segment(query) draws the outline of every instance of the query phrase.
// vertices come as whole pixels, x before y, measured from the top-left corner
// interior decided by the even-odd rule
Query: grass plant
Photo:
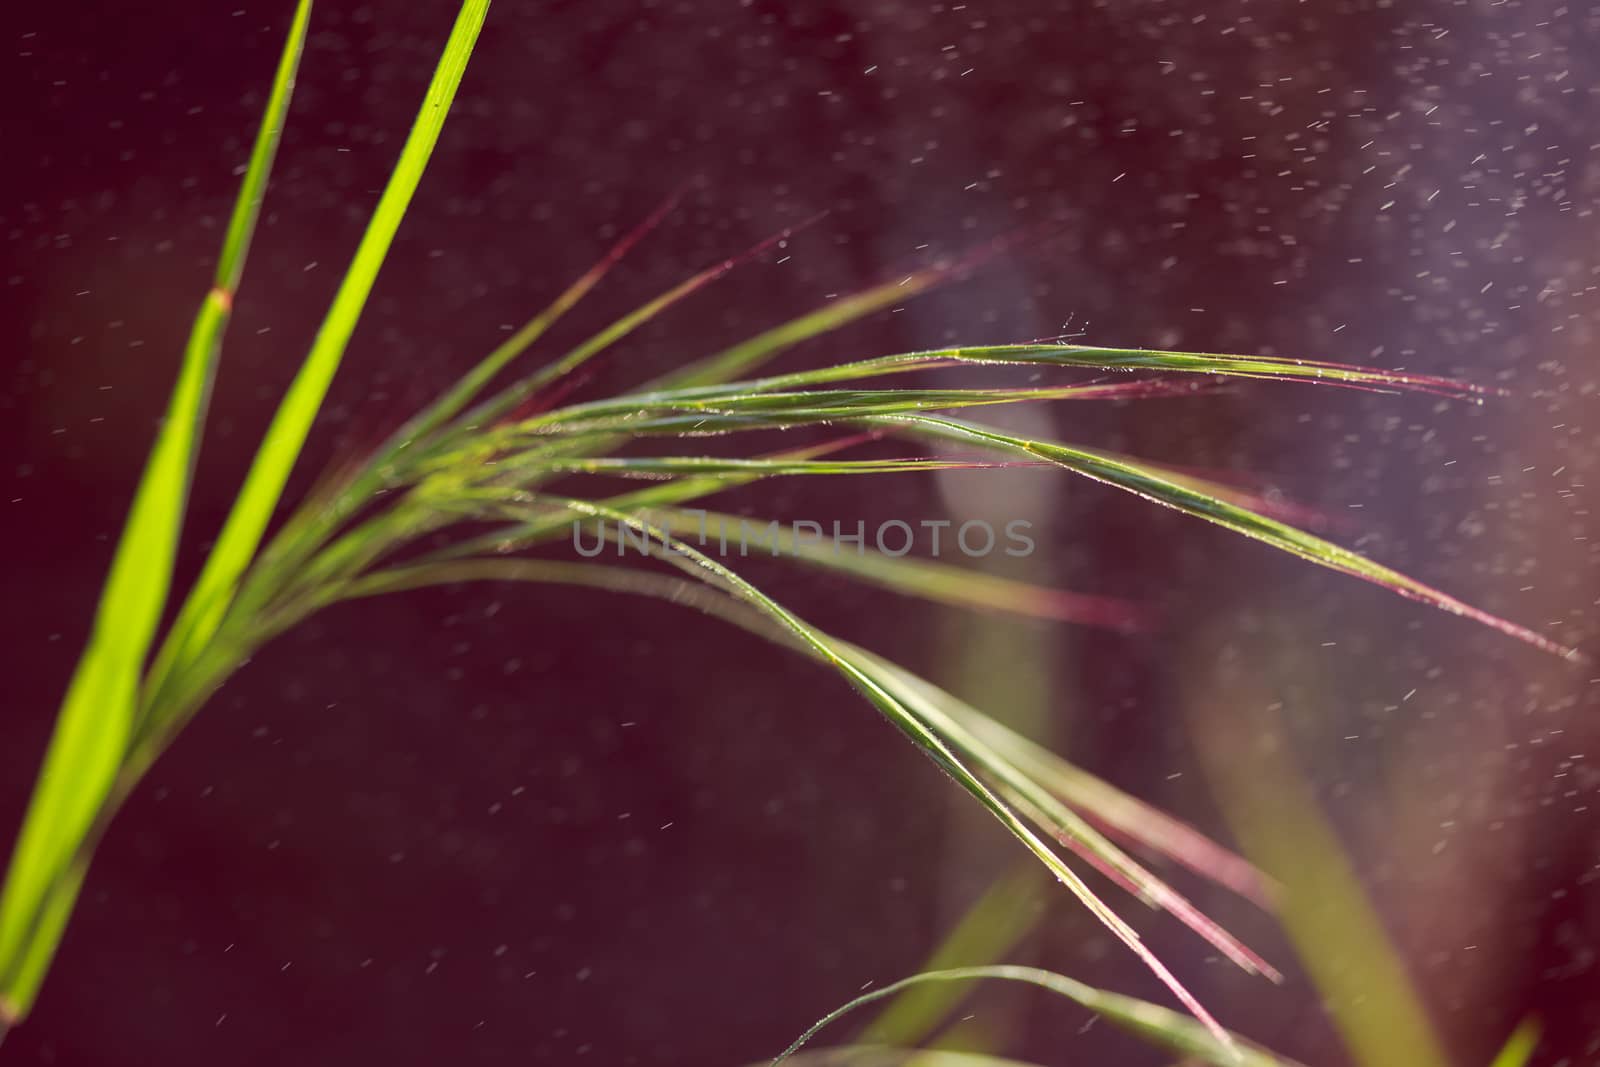
[[[787,644],[839,674],[966,792],[1166,984],[1188,1015],[1093,989],[1041,970],[997,967],[930,973],[908,983],[984,978],[1026,981],[1071,998],[1142,1036],[1209,1063],[1285,1063],[1225,1031],[1079,872],[1086,865],[1146,905],[1171,913],[1238,966],[1271,978],[1277,973],[1101,831],[1104,827],[1258,900],[1267,897],[1260,876],[1228,850],[1077,768],[915,675],[800,618],[693,539],[700,499],[766,478],[863,476],[970,466],[1032,464],[1086,476],[1224,527],[1305,560],[1484,624],[1549,652],[1572,654],[1545,636],[1489,614],[1277,518],[1267,503],[1169,468],[1073,443],[1028,439],[970,420],[986,407],[1024,402],[1086,402],[1169,393],[1232,377],[1429,393],[1477,401],[1485,391],[1444,379],[1307,360],[1034,343],[948,347],[768,375],[766,365],[786,349],[929,290],[959,274],[957,267],[929,269],[835,301],[625,393],[576,403],[550,402],[576,370],[723,275],[736,261],[716,263],[526,373],[514,365],[660,218],[650,218],[470,371],[359,461],[330,474],[296,507],[284,500],[285,487],[440,136],[490,4],[465,0],[393,171],[304,361],[277,410],[200,574],[161,631],[209,392],[292,93],[312,7],[299,0],[209,291],[204,295],[171,397],[114,557],[85,650],[68,687],[0,895],[0,1032],[24,1019],[36,999],[100,840],[121,803],[212,694],[263,644],[334,602],[470,580],[552,583],[666,598]],[[879,552],[836,554],[790,542],[781,555],[905,595],[949,604],[1114,626],[1137,623],[1126,605]],[[921,371],[970,365],[1123,373],[1115,379],[1016,388],[934,388],[900,384]],[[836,436],[802,448],[718,458],[694,451],[697,438],[818,427]],[[636,565],[548,557],[574,525],[650,547]],[[605,496],[576,496],[565,488],[570,474],[638,481]],[[848,458],[862,441],[901,440],[913,451],[897,459]],[[642,439],[683,441],[677,454],[631,456],[625,446]]]

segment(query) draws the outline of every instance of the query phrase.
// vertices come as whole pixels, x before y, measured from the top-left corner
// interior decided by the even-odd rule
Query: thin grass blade
[[[732,347],[658,379],[651,387],[660,389],[713,385],[732,380],[760,366],[783,350],[840,328],[875,312],[895,305],[952,278],[957,271],[948,267],[937,267],[914,272],[899,281],[883,283],[839,300],[773,328]]]
[[[867,1043],[837,1047],[801,1052],[789,1058],[790,1067],[1044,1067],[1036,1063],[977,1052],[948,1049],[894,1048]],[[749,1067],[768,1067],[770,1061],[763,1060]]]
[[[461,421],[463,429],[469,430],[486,425],[506,416],[539,390],[574,371],[594,357],[609,349],[666,311],[725,275],[738,266],[793,235],[799,227],[789,227],[762,241],[742,255],[720,261],[698,272],[613,322],[555,361],[472,409]]]
[[[918,974],[864,994],[823,1017],[771,1062],[771,1067],[779,1067],[824,1028],[858,1008],[900,994],[903,990],[925,983],[995,980],[1025,983],[1069,999],[1121,1029],[1181,1055],[1190,1056],[1217,1067],[1301,1067],[1293,1061],[1282,1058],[1238,1035],[1219,1035],[1190,1018],[1155,1004],[1091,987],[1059,974],[1031,967],[996,965],[945,970]]]
[[[940,971],[962,966],[986,964],[1006,956],[1037,926],[1043,911],[1036,904],[1042,874],[1031,863],[996,881],[971,905],[923,965],[922,971]],[[905,1047],[919,1043],[939,1029],[965,992],[953,984],[924,983],[899,993],[861,1032],[858,1040],[865,1045]]]
[[[949,697],[944,707],[978,738],[1027,775],[1092,822],[1161,855],[1265,907],[1270,906],[1270,881],[1247,860],[1182,822],[1086,772],[978,710]]]
[[[300,506],[263,553],[257,578],[269,577],[277,569],[292,569],[315,551],[320,541],[369,501],[373,494],[395,478],[398,458],[456,415],[498,374],[584,298],[635,245],[659,225],[681,197],[681,191],[664,201],[653,213],[609,249],[604,257],[484,358],[445,393],[395,430],[371,456],[363,460],[355,469],[332,479]],[[261,581],[247,584],[240,594],[240,601],[258,607],[267,594]]]
[[[1092,383],[1040,388],[969,389],[809,390],[768,392],[730,388],[630,395],[576,405],[524,420],[506,428],[507,439],[592,433],[622,433],[632,436],[648,433],[720,433],[720,422],[731,421],[730,429],[781,427],[829,422],[872,415],[931,411],[1054,400],[1107,399],[1192,393],[1211,382],[1188,383],[1175,379],[1153,379],[1114,383]]]
[[[1530,1015],[1517,1026],[1489,1067],[1525,1067],[1530,1062],[1538,1044],[1542,1028],[1537,1018]]]
[[[1143,867],[1093,828],[1087,821],[967,728],[966,721],[988,717],[922,678],[858,646],[836,640],[837,647],[855,663],[870,668],[878,682],[985,777],[1008,804],[1115,883],[1151,906],[1167,911],[1247,973],[1261,974],[1275,982],[1282,981],[1278,970],[1194,906],[1184,896]]]
[[[824,383],[953,366],[1009,364],[1071,368],[1215,375],[1236,378],[1313,382],[1381,391],[1412,391],[1471,401],[1500,391],[1455,379],[1345,364],[1277,357],[1027,343],[1023,344],[964,346],[905,353],[843,363],[748,383],[753,388],[787,389],[802,388]],[[661,388],[715,384],[709,381],[689,379],[668,383]]]
[[[582,300],[643,237],[656,228],[681,199],[681,189],[660,205],[653,213],[615,244],[598,263],[574,282],[546,307],[493,351],[397,435],[407,442],[421,437],[454,416],[506,366],[526,350],[569,310]],[[534,389],[542,380],[536,375]],[[573,369],[569,366],[559,373]]]
[[[217,629],[234,594],[239,579],[251,561],[342,357],[439,137],[485,17],[490,0],[464,0],[417,117],[361,241],[306,358],[277,411],[213,549],[162,650],[145,691],[149,712],[160,717],[160,691],[170,673],[192,659]]]
[[[1171,508],[1199,517],[1324,567],[1377,584],[1397,594],[1467,618],[1550,653],[1578,661],[1582,654],[1527,628],[1498,617],[1314,535],[1193,488],[1191,481],[1175,481],[1153,468],[1123,458],[1053,442],[1022,439],[994,429],[952,419],[915,415],[873,417],[865,422],[885,428],[896,426],[914,435],[994,448],[1014,455],[1036,457]]]
[[[212,284],[193,325],[167,409],[120,538],[85,651],[71,679],[0,897],[0,1029],[26,1014],[53,953],[82,879],[83,847],[110,795],[137,716],[139,679],[167,599],[196,454],[207,409],[213,373],[291,97],[310,14],[310,0],[302,0],[296,8],[245,174],[232,212]]]
[[[877,474],[960,469],[987,469],[1031,464],[980,459],[967,460],[951,458],[911,457],[876,460],[801,460],[747,459],[689,455],[652,457],[587,457],[537,456],[527,459],[514,459],[495,464],[494,471],[501,473],[514,469],[521,475],[598,474],[622,477],[655,479],[680,476],[731,475],[761,477]],[[1045,466],[1041,461],[1030,465]]]

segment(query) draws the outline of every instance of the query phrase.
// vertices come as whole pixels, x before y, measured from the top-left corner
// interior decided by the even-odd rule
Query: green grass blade
[[[760,244],[744,256],[723,260],[698,272],[606,326],[558,359],[474,408],[461,420],[465,428],[472,429],[488,424],[511,412],[543,388],[570,374],[596,356],[606,351],[660,315],[732,270],[737,264],[789,235],[791,231],[786,230]]]
[[[1030,864],[993,883],[960,919],[921,968],[924,972],[939,971],[963,966],[985,964],[1005,956],[1037,926],[1041,912],[1035,905],[1040,879],[1038,868]],[[965,992],[953,984],[923,983],[899,993],[862,1031],[858,1040],[865,1045],[910,1046],[929,1038],[944,1022]]]
[[[875,312],[907,300],[952,277],[949,269],[933,268],[915,272],[900,281],[884,283],[836,301],[782,324],[721,352],[657,379],[651,386],[658,389],[712,385],[729,381],[757,368],[785,349],[840,328]]]
[[[226,522],[156,664],[147,693],[154,713],[159,715],[160,690],[168,675],[193,657],[216,630],[234,594],[238,580],[253,557],[341,359],[440,134],[485,17],[490,0],[464,0],[417,117],[361,241],[306,358],[275,415]]]
[[[998,965],[952,969],[918,974],[864,994],[823,1017],[770,1063],[772,1067],[779,1067],[824,1028],[858,1008],[893,996],[922,983],[998,980],[1024,983],[1067,998],[1116,1026],[1154,1044],[1218,1067],[1300,1067],[1292,1061],[1282,1058],[1234,1034],[1221,1037],[1192,1019],[1155,1004],[1091,987],[1062,975],[1032,967]]]
[[[484,581],[522,582],[567,585],[657,598],[700,610],[768,637],[774,632],[748,609],[705,585],[654,572],[600,564],[560,560],[501,558],[455,560],[404,565],[363,575],[341,589],[341,599],[372,597],[435,586]]]
[[[227,294],[229,305],[238,288],[288,111],[303,50],[312,7],[312,0],[301,0],[297,4],[253,148],[230,219],[214,278],[214,287]]]
[[[996,345],[967,345],[889,355],[854,361],[833,363],[814,369],[727,384],[734,375],[693,373],[693,368],[657,380],[639,395],[681,394],[686,397],[806,389],[837,382],[966,365],[1019,365],[1119,371],[1147,371],[1342,385],[1381,391],[1414,391],[1466,399],[1480,398],[1497,390],[1446,378],[1344,364],[1277,357],[1063,345],[1051,342]],[[777,329],[790,345],[842,324],[832,322],[833,304],[812,314],[825,320],[824,330],[806,329],[807,315]],[[759,365],[757,361],[738,366],[739,373]],[[886,299],[873,304],[873,309],[894,302]],[[771,354],[762,344],[764,359]]]
[[[1531,1016],[1526,1018],[1517,1026],[1489,1067],[1525,1067],[1531,1060],[1540,1038],[1541,1026],[1537,1018]]]
[[[1314,714],[1319,708],[1318,694],[1331,691],[1331,684],[1293,659],[1300,651],[1286,631],[1279,651],[1234,686],[1193,685],[1183,693],[1193,725],[1191,735],[1217,805],[1247,856],[1279,882],[1275,913],[1355,1067],[1447,1067],[1452,1061],[1424,1001],[1425,997],[1369,895],[1364,879],[1322,808],[1307,771],[1295,757],[1274,697],[1274,683],[1289,677],[1305,681],[1309,695],[1301,701]],[[1194,676],[1189,662],[1178,664]]]
[[[27,1013],[57,944],[82,875],[80,850],[109,797],[136,719],[139,678],[166,603],[198,444],[209,400],[211,380],[288,107],[308,25],[311,2],[303,0],[296,9],[257,136],[232,213],[212,285],[196,316],[169,404],[127,518],[96,613],[88,645],[73,674],[0,896],[0,1028]]]
[[[500,346],[452,388],[448,394],[397,431],[359,475],[347,479],[346,488],[333,494],[331,508],[342,518],[358,507],[381,479],[376,476],[408,449],[417,457],[448,448],[498,420],[507,417],[542,388],[567,375],[681,301],[794,231],[790,227],[741,256],[727,259],[706,268],[604,328],[553,363],[491,396],[441,430],[440,424],[449,420],[501,369],[545,331],[552,322],[577,302],[622,255],[661,219],[680,197],[675,194],[654,214],[610,250],[606,258],[558,298],[556,302]],[[297,515],[297,525],[312,527],[310,535],[326,526]],[[468,452],[484,453],[481,443],[471,443]],[[424,440],[437,429],[433,440]]]
[[[738,476],[858,475],[938,470],[985,468],[1017,465],[998,461],[969,461],[933,458],[906,458],[875,460],[835,460],[829,461],[731,458],[691,455],[651,457],[584,457],[538,456],[525,460],[511,459],[495,465],[496,477],[504,477],[507,472],[530,473],[536,476],[554,474],[602,474],[620,477],[655,478],[732,474]]]
[[[792,345],[827,332],[943,280],[946,273],[935,270],[915,274],[899,285],[881,286],[800,317],[718,355],[657,380],[644,391],[564,410],[532,421],[527,428],[567,428],[616,438],[586,446],[588,453],[609,451],[630,435],[641,432],[724,432],[845,417],[843,411],[822,407],[808,413],[795,410],[760,413],[761,402],[754,394],[944,366],[1012,364],[1119,370],[1142,370],[1277,380],[1301,380],[1379,390],[1406,389],[1473,399],[1489,390],[1448,379],[1314,361],[1270,357],[1040,344],[960,347],[901,354],[754,381],[724,384]],[[637,421],[639,411],[654,405],[714,405],[719,401],[748,407],[747,421],[723,412],[723,419],[661,418],[654,424]],[[1066,387],[1059,396],[1157,395],[1175,390],[1161,381],[1122,384]],[[515,391],[480,406],[463,421],[467,430],[505,414],[528,390]],[[925,409],[941,403],[931,390],[923,401],[912,398],[855,399],[855,415],[868,415],[867,403]],[[965,399],[949,398],[946,407],[1046,398],[1046,390],[1031,398],[1019,391],[982,397],[979,391],[966,391]],[[496,452],[501,442],[516,435],[516,428],[505,428],[488,440],[474,441],[468,459],[480,460]],[[572,423],[582,413],[592,420],[585,428]],[[554,454],[570,454],[572,449],[556,447]],[[606,412],[613,414],[611,424],[599,417]],[[587,359],[590,345],[578,350]]]
[[[614,245],[598,263],[575,281],[552,302],[482,360],[446,393],[397,432],[394,444],[400,447],[426,435],[461,411],[509,363],[524,352],[553,325],[587,295],[643,236],[653,229],[678,201],[675,195]],[[534,377],[535,384],[529,392],[572,367],[568,366],[559,372]],[[395,448],[381,452],[379,463],[390,457]],[[566,361],[576,366],[570,353]]]
[[[139,676],[166,604],[192,473],[218,355],[290,100],[310,17],[310,0],[303,0],[296,9],[218,261],[218,268],[191,330],[173,393],[128,514],[85,651],[71,679],[0,897],[0,1024],[26,1015],[50,960],[81,879],[79,851],[110,795],[138,709]]]
[[[821,1050],[796,1053],[787,1060],[792,1067],[1043,1067],[1035,1063],[975,1052],[946,1049],[899,1049],[864,1043],[859,1045],[837,1046]],[[768,1067],[769,1061],[764,1060],[752,1067]]]
[[[945,706],[974,736],[1072,808],[1122,836],[1164,856],[1264,907],[1270,905],[1269,881],[1246,860],[1182,822],[1086,772],[978,710],[949,697]]]
[[[1052,398],[1172,395],[1185,390],[1161,379],[1025,390],[935,390],[792,392],[821,384],[936,367],[1003,364],[1165,372],[1279,380],[1302,380],[1376,390],[1405,389],[1473,399],[1488,390],[1447,379],[1307,360],[1040,344],[959,347],[902,354],[728,385],[724,368],[703,373],[695,367],[660,380],[645,391],[571,407],[498,429],[473,442],[464,454],[435,457],[433,466],[485,461],[526,433],[590,434],[603,439],[578,445],[544,445],[540,451],[547,455],[596,454],[610,451],[628,437],[646,432],[698,435],[819,422],[906,410],[922,410]],[[736,361],[741,371],[775,354],[769,343],[792,343],[847,322],[861,307],[835,322],[833,306],[796,320],[751,342],[754,359]]]
[[[707,435],[720,432],[723,421],[732,429],[781,427],[829,422],[872,415],[930,411],[1053,400],[1102,399],[1192,391],[1189,383],[1155,380],[1114,383],[1094,383],[1041,388],[971,389],[839,389],[762,392],[735,387],[630,395],[574,405],[526,419],[507,427],[504,435],[512,440],[550,435],[678,433]]]
[[[952,419],[915,415],[873,417],[864,422],[921,436],[992,448],[1015,455],[1035,457],[1219,525],[1318,565],[1377,584],[1395,593],[1483,624],[1542,650],[1570,659],[1582,659],[1581,654],[1529,629],[1490,614],[1331,542],[1194,488],[1192,480],[1177,481],[1156,469],[1121,457],[1046,441],[1026,440],[986,427]]]
[[[402,453],[426,447],[427,437],[457,415],[493,378],[534,343],[581,300],[608,274],[630,249],[659,223],[679,199],[675,195],[611,247],[605,256],[464,375],[449,390],[395,430],[374,453],[353,470],[341,472],[301,504],[263,552],[254,578],[240,590],[239,601],[247,611],[259,608],[271,594],[271,579],[278,573],[298,567],[339,525],[372,500],[374,494],[397,479]]]
[[[858,646],[838,640],[837,647],[856,664],[870,670],[880,685],[955,751],[969,760],[1008,804],[1119,886],[1151,906],[1169,912],[1243,970],[1280,981],[1282,976],[1269,963],[1233,937],[1165,882],[1159,879],[1099,833],[1082,817],[975,734],[966,724],[974,720],[988,720],[987,716],[922,678]]]
[[[1031,343],[1002,345],[964,346],[891,355],[853,362],[833,364],[818,370],[773,377],[750,385],[756,388],[795,389],[833,381],[857,379],[945,366],[1008,364],[1088,369],[1198,374],[1280,381],[1304,381],[1384,391],[1415,391],[1457,398],[1478,398],[1496,390],[1447,378],[1336,363],[1276,357]],[[690,381],[673,385],[709,384]]]
[[[87,854],[80,851],[53,885],[35,921],[31,937],[7,976],[5,999],[0,1005],[6,1016],[0,1019],[0,1039],[4,1036],[5,1029],[25,1016],[30,1009],[46,976],[79,896],[88,868]]]

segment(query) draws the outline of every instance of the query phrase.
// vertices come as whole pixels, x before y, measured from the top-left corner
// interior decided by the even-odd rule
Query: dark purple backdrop
[[[1302,354],[1504,381],[1515,393],[1483,407],[1266,384],[1208,398],[1041,412],[1046,432],[1199,467],[1244,469],[1344,520],[1343,539],[1489,609],[1593,646],[1593,428],[1600,231],[1599,21],[1585,5],[1544,3],[540,3],[498,0],[447,130],[296,480],[372,442],[599,256],[610,239],[687,181],[687,201],[554,340],[572,340],[693,270],[826,209],[826,219],[627,342],[585,388],[630,383],[916,264],[1021,230],[1027,238],[971,279],[801,350],[788,366],[960,340],[1012,341],[1076,330],[1101,343]],[[36,1014],[4,1044],[6,1062],[743,1064],[768,1055],[864,985],[908,974],[1017,851],[844,685],[805,662],[673,607],[542,589],[461,588],[343,607],[278,641],[228,684],[113,826]],[[1191,752],[1184,708],[1220,689],[1209,658],[1226,646],[1282,704],[1296,748],[1460,1064],[1481,1064],[1525,1012],[1547,1017],[1546,1064],[1589,1062],[1600,1039],[1596,794],[1600,738],[1589,675],[1482,630],[1063,475],[1025,471],[990,508],[1043,507],[1050,535],[1022,572],[1031,579],[1150,601],[1166,622],[1145,637],[994,621],[1033,653],[954,667],[973,631],[953,613],[769,564],[750,570],[802,615],[917,666],[982,704],[1025,671],[1048,680],[1055,741],[1094,770],[1224,835]],[[16,825],[214,252],[292,5],[65,3],[7,20],[0,209],[0,337],[11,360],[0,394],[6,720],[0,743],[0,826]],[[190,575],[358,237],[448,28],[453,5],[322,2],[216,390],[182,566]],[[1180,876],[1199,901],[1292,972],[1283,989],[1235,976],[1160,917],[1122,908],[1228,1024],[1317,1065],[1343,1062],[1334,1034],[1272,920]],[[1166,1061],[1059,1002],[1001,989],[971,1002],[1010,1029],[1012,1053],[1047,1063]],[[943,518],[977,475],[767,488],[746,498],[792,518]],[[1008,957],[1156,999],[1162,992],[1060,892],[1040,893],[1040,930]]]

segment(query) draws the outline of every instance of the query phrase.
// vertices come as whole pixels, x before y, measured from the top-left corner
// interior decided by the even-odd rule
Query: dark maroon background
[[[1245,469],[1343,519],[1344,540],[1491,609],[1593,647],[1596,339],[1599,24],[1581,3],[537,3],[500,0],[297,480],[369,444],[599,256],[610,239],[687,180],[686,203],[554,340],[573,340],[692,271],[826,209],[826,219],[644,331],[598,365],[590,391],[637,381],[841,294],[1020,229],[1028,239],[971,279],[795,353],[788,365],[964,340],[1016,340],[1080,329],[1097,342],[1303,354],[1504,381],[1515,393],[1483,407],[1268,384],[1201,399],[1049,411],[1055,433],[1189,465]],[[792,656],[668,606],[541,589],[462,588],[337,608],[273,645],[229,683],[115,823],[34,1017],[5,1041],[7,1063],[741,1063],[765,1057],[861,987],[909,973],[1016,850],[840,682]],[[1110,492],[1029,473],[1055,524],[1025,573],[1037,580],[1150,601],[1166,625],[1139,638],[1041,624],[1016,630],[1048,645],[1059,743],[1094,770],[1222,835],[1179,710],[1210,684],[1203,649],[1225,643],[1284,701],[1298,750],[1460,1064],[1484,1064],[1518,1017],[1538,1010],[1549,1027],[1542,1064],[1589,1062],[1600,1039],[1596,794],[1600,738],[1589,675],[1490,633]],[[17,822],[225,220],[291,4],[37,4],[6,28],[0,199],[4,585],[0,826]],[[454,6],[322,2],[216,391],[182,568],[193,569],[356,241],[424,86]],[[751,573],[813,621],[899,657],[981,702],[1016,665],[952,678],[946,650],[955,614],[769,564]],[[1163,919],[1122,908],[1230,1025],[1317,1065],[1343,1062],[1314,992],[1294,968],[1284,989],[1234,976]],[[997,989],[970,1010],[1012,1012],[1013,1054],[1047,1063],[1166,1061],[1059,1001]],[[1040,931],[1009,957],[1152,998],[1162,994],[1062,893],[1047,893]],[[946,503],[930,479],[910,476],[859,486],[776,485],[747,498],[795,518],[941,518]],[[1293,955],[1270,919],[1180,876],[1201,903],[1286,967]],[[1272,650],[1287,635],[1315,669],[1287,679]],[[1444,844],[1391,834],[1403,811]]]

